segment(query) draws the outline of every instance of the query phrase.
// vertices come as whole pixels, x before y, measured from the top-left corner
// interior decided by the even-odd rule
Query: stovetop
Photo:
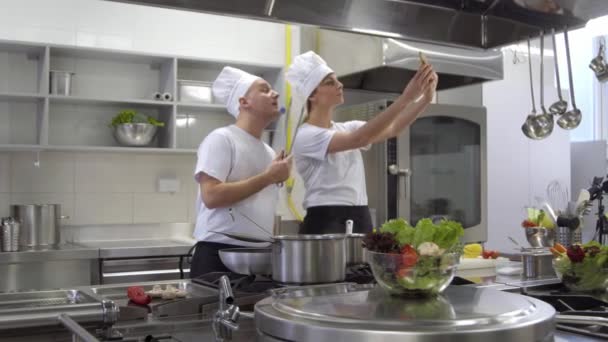
[[[278,283],[267,277],[251,275],[242,275],[230,272],[211,272],[192,279],[192,282],[205,286],[214,288],[218,288],[219,279],[225,274],[230,280],[231,286],[236,298],[243,295],[260,294],[267,295],[269,290],[286,286]],[[368,265],[358,265],[347,268],[346,277],[344,282],[353,282],[359,284],[371,284],[376,282]]]
[[[541,300],[552,305],[559,314],[567,315],[588,316],[608,319],[608,295],[604,293],[587,293],[573,292],[568,290],[563,284],[559,283],[532,288],[522,288],[522,294],[530,296]],[[608,340],[608,327],[599,324],[593,325],[577,325],[560,323],[556,326],[560,330],[582,335],[589,336],[603,340]]]

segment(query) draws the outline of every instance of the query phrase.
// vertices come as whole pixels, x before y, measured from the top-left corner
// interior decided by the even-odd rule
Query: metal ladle
[[[545,134],[548,123],[544,119],[538,120],[542,116],[537,115],[535,103],[532,67],[530,41],[529,37],[527,43],[528,45],[528,58],[529,66],[530,86],[532,106],[532,111],[527,117],[524,123],[521,128],[523,133],[529,138],[535,140],[539,140],[544,139],[547,135]],[[552,131],[553,122],[551,119],[551,129]]]
[[[541,31],[540,44],[540,98],[542,114],[536,118],[542,128],[537,135],[542,139],[548,136],[552,133],[554,126],[554,120],[553,115],[547,112],[544,101],[544,31]]]
[[[554,115],[561,115],[567,112],[568,107],[568,103],[562,99],[561,86],[559,71],[558,58],[556,40],[555,33],[555,29],[552,29],[552,37],[554,56],[554,63],[555,71],[557,86],[557,93],[559,100],[552,104],[549,108],[549,112]]]
[[[569,44],[568,33],[567,27],[564,31],[564,35],[566,52],[567,62],[569,77],[569,82],[571,101],[573,109],[567,112],[560,117],[557,121],[558,125],[563,129],[570,130],[578,127],[582,119],[582,114],[580,110],[576,106],[574,90],[572,69],[571,68],[571,61]]]

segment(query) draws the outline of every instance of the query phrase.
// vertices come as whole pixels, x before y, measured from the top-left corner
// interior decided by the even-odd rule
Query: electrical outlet
[[[172,177],[162,177],[158,179],[158,192],[165,193],[175,193],[180,191],[180,183],[179,179]]]

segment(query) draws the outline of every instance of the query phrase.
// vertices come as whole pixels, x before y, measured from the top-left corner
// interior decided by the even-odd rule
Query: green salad
[[[457,265],[462,246],[459,239],[465,233],[461,223],[445,220],[435,223],[430,219],[421,219],[414,228],[405,220],[400,218],[385,222],[381,227],[366,235],[363,245],[370,251],[384,254],[372,254],[370,263],[377,280],[384,286],[414,291],[439,292],[451,279],[451,270]]]
[[[585,291],[604,291],[608,290],[608,246],[604,246],[595,241],[591,241],[582,245],[574,245],[567,247],[566,252],[558,253],[554,261],[554,266],[556,271],[566,286],[574,290]]]

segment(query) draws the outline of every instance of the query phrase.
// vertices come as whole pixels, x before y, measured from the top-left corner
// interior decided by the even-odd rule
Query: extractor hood
[[[392,38],[487,49],[506,45],[538,34],[541,29],[562,28],[566,26],[573,28],[582,26],[590,19],[608,14],[608,0],[602,0],[110,0],[116,1],[244,17],[255,19],[311,25],[335,30],[357,32]]]
[[[384,92],[401,93],[420,65],[419,52],[423,53],[439,75],[438,89],[445,89],[474,84],[489,80],[498,80],[503,78],[503,57],[500,49],[474,49],[415,42],[328,30],[317,30],[315,35],[317,40],[317,51],[335,71],[345,88]]]

